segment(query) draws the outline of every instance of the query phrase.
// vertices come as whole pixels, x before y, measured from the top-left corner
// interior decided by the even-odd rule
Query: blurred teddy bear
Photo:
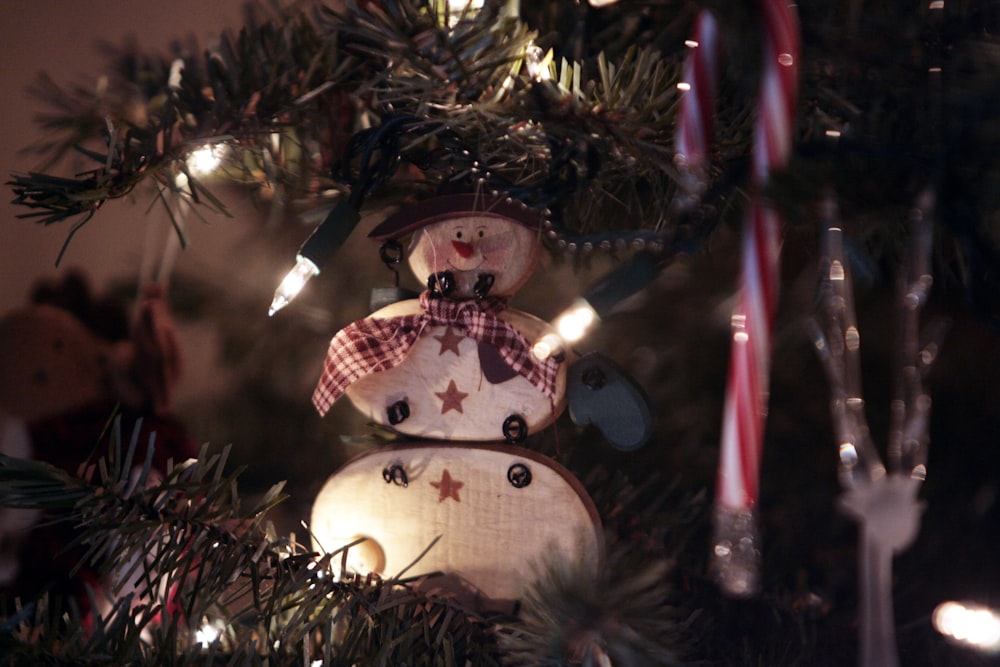
[[[175,327],[161,287],[154,285],[143,288],[133,325],[129,327],[124,303],[110,298],[95,299],[85,278],[79,273],[70,273],[62,281],[37,285],[28,304],[0,317],[0,450],[5,454],[44,461],[73,474],[105,454],[106,444],[101,437],[112,414],[120,414],[123,433],[129,434],[141,418],[140,448],[145,447],[151,433],[156,433],[153,468],[165,472],[168,459],[178,462],[197,455],[197,446],[170,411],[172,393],[182,369]],[[84,585],[100,586],[94,571],[85,568],[71,579],[68,574],[82,552],[63,552],[73,537],[74,528],[64,523],[39,522],[37,516],[22,510],[0,510],[0,595],[30,599],[44,589],[74,597],[85,611],[89,605]],[[139,450],[138,460],[144,459],[144,449]]]

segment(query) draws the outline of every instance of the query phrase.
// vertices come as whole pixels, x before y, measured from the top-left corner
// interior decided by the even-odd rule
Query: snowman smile
[[[473,266],[462,267],[455,264],[450,260],[446,260],[446,262],[453,270],[465,272],[474,271],[480,267],[485,263],[486,257],[480,256],[480,261]]]

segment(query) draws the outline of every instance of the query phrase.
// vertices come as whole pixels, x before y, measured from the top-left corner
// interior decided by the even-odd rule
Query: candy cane
[[[681,171],[682,176],[680,184],[685,191],[677,202],[680,207],[690,207],[700,198],[707,181],[708,156],[714,132],[714,117],[720,59],[717,22],[709,11],[703,10],[698,16],[690,39],[686,41],[689,51],[685,60],[681,81],[676,85],[682,92],[675,136],[675,161]]]
[[[797,95],[797,74],[800,45],[795,8],[786,0],[759,0],[765,29],[764,67],[760,86],[753,147],[752,177],[755,191],[745,223],[741,257],[741,282],[737,305],[732,316],[732,341],[723,422],[716,499],[716,529],[713,553],[713,566],[718,584],[730,595],[743,596],[753,595],[759,588],[759,552],[754,511],[758,498],[759,471],[767,406],[773,323],[778,293],[781,222],[779,215],[762,200],[760,193],[771,170],[784,166],[790,155],[794,131],[794,114]]]
[[[685,60],[681,81],[677,88],[684,92],[680,99],[680,110],[678,115],[675,148],[678,160],[688,167],[697,167],[706,163],[714,127],[714,112],[719,70],[719,49],[717,21],[707,9],[699,14],[692,32],[692,37],[685,43],[690,49]]]

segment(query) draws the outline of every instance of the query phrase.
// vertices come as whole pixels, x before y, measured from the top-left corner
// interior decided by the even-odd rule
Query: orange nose
[[[464,258],[468,258],[473,255],[474,251],[472,244],[465,242],[452,240],[453,247],[460,257]]]

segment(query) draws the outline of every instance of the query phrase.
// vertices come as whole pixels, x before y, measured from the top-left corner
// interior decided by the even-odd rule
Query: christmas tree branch
[[[384,581],[347,575],[344,566],[347,546],[319,556],[291,539],[278,539],[263,519],[266,512],[282,499],[281,485],[274,486],[247,512],[242,511],[236,491],[236,474],[224,472],[226,453],[210,454],[204,448],[197,459],[172,466],[157,480],[148,453],[139,461],[138,427],[126,445],[117,424],[112,431],[109,454],[75,476],[38,461],[0,457],[0,496],[3,506],[47,510],[53,520],[69,521],[80,528],[75,543],[85,547],[84,561],[95,566],[109,584],[104,592],[94,592],[95,609],[109,609],[95,621],[93,634],[79,633],[80,621],[64,621],[58,613],[60,601],[47,598],[27,604],[4,620],[1,641],[19,656],[46,655],[56,659],[74,655],[98,656],[125,652],[134,660],[203,661],[208,646],[232,658],[263,664],[267,655],[279,664],[301,664],[302,652],[322,651],[354,664],[382,654],[386,665],[410,651],[475,658],[474,664],[490,664],[489,624],[451,599],[419,592],[410,580]],[[219,622],[225,630],[217,639],[205,639],[196,633]],[[329,645],[316,645],[312,632],[321,630]]]
[[[432,665],[535,664],[556,654],[569,661],[608,655],[618,664],[672,664],[688,641],[689,612],[674,606],[670,572],[676,557],[663,553],[660,514],[667,491],[656,485],[634,490],[621,478],[594,482],[603,488],[613,533],[605,562],[597,572],[580,570],[556,556],[540,566],[537,590],[527,592],[522,617],[471,610],[452,595],[436,593],[433,575],[388,580],[349,573],[346,554],[356,543],[319,554],[290,538],[278,538],[264,517],[282,498],[281,484],[274,486],[248,509],[243,509],[236,490],[238,472],[226,472],[226,451],[214,455],[205,447],[196,459],[170,465],[161,476],[152,468],[152,442],[140,442],[138,426],[129,437],[116,422],[109,430],[108,454],[71,474],[38,461],[0,457],[0,506],[46,510],[49,520],[70,522],[79,528],[75,544],[83,547],[86,559],[102,576],[103,588],[90,593],[96,618],[85,624],[73,601],[50,595],[0,611],[0,645],[14,664],[208,664],[299,665],[322,659],[325,664],[399,665],[404,661]],[[693,505],[690,499],[677,509],[669,502],[668,512],[690,514]],[[693,520],[687,516],[672,523],[672,533]],[[650,530],[646,540],[634,541],[630,533]],[[626,517],[641,510],[643,527]],[[650,503],[643,501],[651,492],[660,500]]]
[[[487,187],[554,211],[568,234],[603,232],[611,235],[667,227],[674,223],[665,212],[673,195],[672,138],[678,58],[647,47],[553,65],[553,52],[543,53],[536,33],[518,19],[489,7],[453,19],[431,0],[395,0],[389,3],[348,3],[340,12],[321,6],[312,14],[290,10],[259,22],[254,16],[236,38],[224,34],[217,49],[201,55],[178,49],[167,57],[143,54],[132,48],[114,52],[118,75],[94,91],[80,86],[65,91],[44,78],[33,91],[52,108],[38,122],[56,136],[33,149],[47,158],[45,170],[77,148],[100,165],[71,178],[38,171],[12,178],[15,202],[32,210],[23,216],[48,224],[70,219],[89,220],[106,201],[125,196],[147,179],[222,212],[225,206],[206,189],[207,176],[188,165],[193,152],[206,146],[225,147],[225,166],[212,175],[265,189],[278,187],[288,195],[275,199],[314,206],[348,187],[334,171],[353,131],[384,122],[385,113],[410,115],[459,139],[439,142],[431,134],[410,135],[417,143],[400,143],[395,159],[419,154],[424,182],[415,184],[417,191],[470,174]]]
[[[124,196],[148,179],[176,191],[178,173],[187,176],[184,188],[196,204],[208,203],[218,210],[225,209],[204,187],[202,174],[192,173],[186,162],[193,151],[204,146],[229,146],[232,151],[225,164],[225,175],[243,182],[260,184],[264,175],[280,183],[299,184],[319,174],[319,188],[329,188],[329,178],[306,167],[323,144],[351,131],[340,126],[338,114],[344,101],[331,87],[350,73],[351,61],[340,56],[303,13],[277,14],[260,23],[250,14],[249,23],[237,36],[223,34],[218,48],[201,56],[178,49],[169,56],[151,56],[127,49],[110,51],[118,72],[94,91],[81,86],[65,91],[44,76],[31,91],[52,109],[39,117],[39,124],[52,138],[32,149],[46,158],[43,169],[48,169],[76,149],[103,164],[76,177],[64,178],[36,172],[15,177],[11,182],[18,203],[36,211],[25,215],[49,224],[80,216],[91,216],[108,200]]]

